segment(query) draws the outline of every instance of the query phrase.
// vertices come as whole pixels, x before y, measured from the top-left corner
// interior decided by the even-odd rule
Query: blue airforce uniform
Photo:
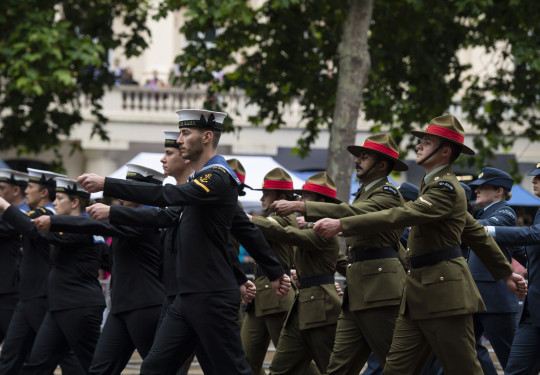
[[[497,372],[490,358],[486,348],[481,344],[481,335],[485,334],[492,346],[502,367],[505,369],[517,324],[516,315],[519,310],[519,302],[518,297],[509,291],[503,280],[495,281],[489,272],[474,252],[469,252],[468,263],[473,278],[486,306],[486,312],[477,313],[474,317],[474,325],[476,341],[476,349],[480,363],[485,374],[496,375]],[[517,226],[517,220],[514,210],[504,201],[498,201],[485,208],[473,213],[473,217],[482,225],[492,225],[512,227]],[[505,246],[500,244],[501,249],[510,263],[513,255],[513,247],[509,245]]]
[[[513,343],[505,374],[509,375],[524,374],[540,374],[540,210],[538,210],[534,219],[533,226],[529,227],[514,228],[488,227],[489,231],[499,243],[513,245],[525,245],[528,259],[528,294],[525,299],[523,308]],[[538,179],[540,175],[540,162],[535,169],[528,174]]]

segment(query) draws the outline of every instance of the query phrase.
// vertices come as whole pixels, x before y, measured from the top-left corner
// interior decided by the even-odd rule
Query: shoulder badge
[[[210,190],[206,185],[209,181],[212,175],[212,173],[205,173],[205,174],[193,180],[193,182],[204,190],[208,193]]]
[[[445,181],[441,181],[439,182],[438,183],[438,187],[445,188],[446,188],[451,191],[453,191],[455,190],[454,186],[450,183]]]
[[[398,190],[391,186],[384,186],[383,189],[383,191],[390,193],[397,196],[398,194]]]
[[[516,216],[514,212],[510,210],[506,209],[503,209],[498,212],[501,214],[505,214],[513,218],[516,218]]]

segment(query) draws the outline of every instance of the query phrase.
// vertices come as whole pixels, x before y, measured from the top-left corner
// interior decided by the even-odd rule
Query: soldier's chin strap
[[[369,173],[375,166],[379,161],[380,160],[376,160],[372,165],[373,166],[369,167],[367,171],[365,171],[364,176],[366,176],[367,177]]]
[[[441,149],[445,146],[446,143],[445,142],[441,142],[439,146],[426,157],[417,163],[418,165],[422,165],[423,163],[429,159]]]

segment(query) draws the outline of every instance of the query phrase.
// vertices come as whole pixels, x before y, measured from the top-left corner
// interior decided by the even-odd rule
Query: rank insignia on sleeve
[[[425,199],[421,196],[417,199],[422,203],[428,205],[430,208],[433,204]]]
[[[210,172],[202,177],[200,177],[197,179],[193,180],[194,183],[199,186],[203,188],[203,190],[207,192],[207,193],[211,191],[210,190],[205,184],[207,184],[211,176],[212,178],[212,174]]]
[[[397,190],[393,187],[389,186],[384,186],[383,189],[383,191],[391,193],[395,195],[399,195],[398,194]]]
[[[443,181],[440,181],[438,184],[439,187],[441,187],[449,189],[451,191],[453,191],[455,189],[453,185],[451,183]]]

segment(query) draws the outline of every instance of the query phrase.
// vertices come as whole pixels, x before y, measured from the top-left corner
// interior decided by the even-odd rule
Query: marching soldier
[[[528,258],[528,282],[529,292],[524,302],[517,330],[515,334],[505,373],[509,375],[528,374],[538,374],[540,370],[540,273],[540,208],[535,215],[533,226],[517,228],[494,226],[487,226],[488,232],[493,235],[499,243],[511,246],[520,245],[525,245]],[[534,193],[540,199],[540,163],[528,174],[534,177],[532,181]]]
[[[488,311],[475,314],[473,319],[477,353],[484,375],[498,375],[487,349],[481,344],[481,336],[484,335],[488,338],[503,369],[506,367],[517,325],[516,315],[519,310],[519,302],[517,297],[509,291],[502,280],[495,281],[478,257],[474,252],[468,252],[468,264],[474,280]],[[477,179],[468,185],[476,191],[476,205],[481,208],[473,213],[473,217],[482,225],[506,226],[513,227],[517,225],[517,218],[514,210],[506,203],[511,197],[511,191],[514,181],[509,174],[495,168],[484,167]],[[499,245],[509,263],[514,255],[513,246]]]
[[[342,231],[345,236],[353,234],[367,235],[390,229],[411,225],[408,246],[409,271],[391,348],[386,361],[385,374],[411,375],[420,373],[432,349],[442,365],[445,374],[483,374],[476,356],[472,317],[477,312],[486,310],[472,278],[460,248],[461,238],[474,250],[495,279],[504,279],[509,289],[523,297],[528,289],[522,277],[512,272],[512,268],[495,242],[467,212],[465,193],[453,173],[451,166],[460,153],[475,154],[472,150],[463,144],[465,132],[455,116],[445,115],[432,119],[426,131],[415,131],[411,133],[423,140],[417,147],[417,163],[425,168],[426,174],[422,183],[418,199],[402,207],[343,218],[339,220],[325,219],[315,223],[314,230],[323,236],[330,236]]]
[[[241,329],[241,337],[246,359],[250,366],[253,374],[260,374],[270,341],[277,347],[281,330],[287,312],[292,305],[294,298],[293,292],[283,296],[277,296],[270,290],[268,276],[255,264],[255,284],[257,291],[254,301],[247,306],[246,313]],[[271,217],[276,216],[268,210],[271,204],[277,199],[294,199],[294,189],[292,179],[289,174],[280,168],[276,168],[265,174],[262,190],[261,204],[264,212]],[[273,252],[285,270],[289,272],[293,265],[293,247],[287,243],[266,237]],[[290,215],[283,218],[277,217],[280,226],[291,226],[298,227],[295,215]],[[252,222],[258,226],[268,220],[266,217],[254,217]]]
[[[347,286],[327,374],[349,374],[358,373],[372,351],[383,367],[391,344],[394,327],[405,281],[405,272],[398,258],[398,251],[401,247],[399,239],[403,229],[392,229],[371,235],[350,232],[345,235],[353,262],[347,272]],[[280,214],[287,214],[292,211],[301,212],[309,221],[328,216],[339,218],[395,207],[403,206],[403,199],[395,187],[388,182],[387,176],[393,170],[404,171],[408,168],[398,157],[398,148],[394,141],[386,134],[377,134],[367,138],[362,146],[348,146],[347,148],[355,157],[357,177],[362,181],[363,185],[352,204],[342,203],[338,205],[318,202],[277,202],[270,208]]]
[[[337,236],[327,239],[321,238],[307,225],[300,229],[295,226],[281,226],[271,217],[267,220],[257,221],[266,238],[295,246],[294,265],[298,276],[299,288],[294,303],[290,308],[281,332],[275,355],[270,366],[270,374],[303,374],[313,359],[320,373],[325,373],[333,346],[337,322],[340,310],[341,300],[336,289],[334,277],[338,255],[340,251]],[[321,172],[307,179],[301,191],[301,201],[339,202],[336,198],[336,186],[326,172]]]
[[[7,332],[9,324],[19,298],[19,266],[21,258],[21,248],[20,233],[0,217],[0,343],[2,342]],[[0,197],[4,198],[7,202],[24,212],[28,212],[30,209],[24,202],[24,191],[28,182],[28,175],[22,172],[6,169],[0,169]]]

